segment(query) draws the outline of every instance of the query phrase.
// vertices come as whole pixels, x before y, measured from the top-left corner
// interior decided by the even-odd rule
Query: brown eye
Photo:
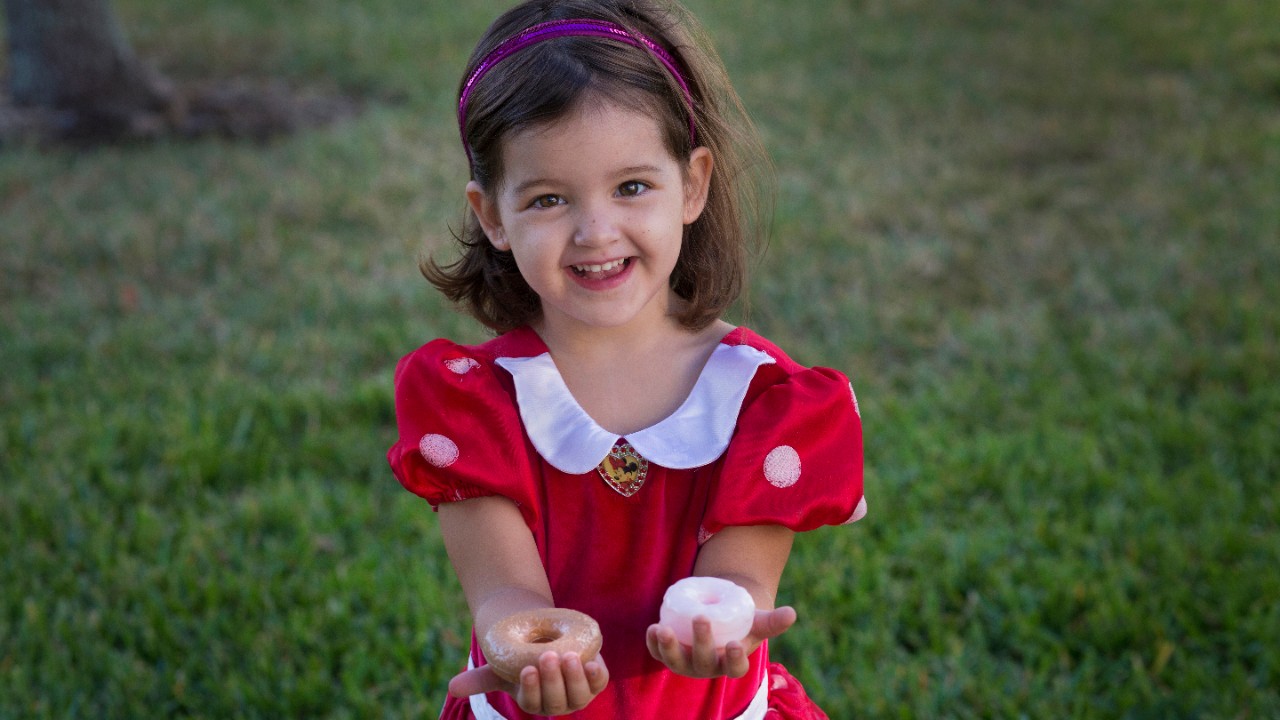
[[[626,197],[633,197],[641,194],[650,187],[647,184],[639,181],[629,181],[619,186],[618,191],[619,195]]]
[[[531,202],[531,207],[536,207],[542,209],[548,209],[563,204],[563,198],[557,195],[544,195],[536,198]]]

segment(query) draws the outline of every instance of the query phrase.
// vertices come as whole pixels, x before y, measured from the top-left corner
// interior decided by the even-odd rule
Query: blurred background
[[[1280,4],[1241,0],[839,0],[687,0],[716,43],[778,167],[772,239],[755,266],[750,295],[731,319],[771,337],[802,363],[834,366],[853,376],[865,423],[869,517],[852,527],[822,529],[799,538],[780,593],[802,618],[773,648],[834,719],[942,717],[1255,718],[1280,716],[1280,533],[1276,481],[1280,465]],[[452,116],[455,89],[469,48],[507,2],[211,0],[194,4],[115,0],[112,9],[133,52],[177,90],[214,87],[286,123],[266,129],[166,132],[154,115],[111,144],[30,132],[0,134],[0,718],[436,717],[447,679],[465,663],[467,613],[428,506],[395,483],[383,455],[395,436],[390,379],[397,358],[433,336],[478,342],[486,333],[440,300],[417,272],[417,259],[445,243],[461,219],[465,167]],[[32,128],[9,100],[0,105],[0,126]]]

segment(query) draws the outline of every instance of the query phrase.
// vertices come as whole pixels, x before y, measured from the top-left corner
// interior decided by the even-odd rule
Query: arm
[[[473,616],[476,634],[482,636],[494,623],[515,612],[530,609],[555,607],[551,591],[536,545],[517,508],[511,501],[501,497],[483,497],[439,506],[439,521],[445,545]],[[608,680],[608,673],[601,658],[583,665],[576,655],[558,656],[554,653],[545,653],[536,666],[523,669],[518,684],[506,683],[489,668],[483,667],[462,673],[450,681],[449,692],[458,697],[499,690],[515,696],[522,709],[532,714],[557,715],[581,709],[603,690]]]
[[[651,655],[677,673],[693,677],[744,676],[749,666],[747,658],[765,640],[781,634],[796,621],[795,611],[791,607],[774,608],[778,586],[792,546],[794,532],[782,526],[743,526],[726,528],[707,541],[700,551],[693,575],[714,576],[729,580],[745,588],[752,596],[757,608],[756,617],[750,634],[740,642],[729,642],[719,653],[711,640],[710,622],[695,619],[693,648],[682,646],[671,629],[656,624],[649,627],[646,638]]]

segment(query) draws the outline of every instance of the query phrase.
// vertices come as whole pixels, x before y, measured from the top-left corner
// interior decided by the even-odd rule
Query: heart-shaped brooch
[[[649,464],[628,442],[619,441],[596,469],[606,484],[625,497],[629,497],[637,493],[646,480]]]

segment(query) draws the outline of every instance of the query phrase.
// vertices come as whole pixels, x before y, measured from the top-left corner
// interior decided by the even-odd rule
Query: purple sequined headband
[[[630,32],[625,28],[612,22],[587,19],[571,19],[551,21],[532,26],[500,43],[479,63],[463,85],[458,104],[458,123],[463,145],[470,163],[472,158],[471,149],[466,140],[465,131],[466,110],[471,93],[476,83],[495,66],[516,53],[542,41],[563,37],[597,37],[619,41],[635,47],[649,50],[664,66],[681,87],[689,110],[688,118],[691,143],[696,145],[696,129],[693,111],[694,103],[691,91],[671,55],[660,46],[644,35]]]

